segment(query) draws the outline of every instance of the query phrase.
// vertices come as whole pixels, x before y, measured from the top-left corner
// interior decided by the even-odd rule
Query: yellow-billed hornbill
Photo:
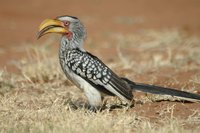
[[[77,87],[83,90],[89,102],[92,107],[97,107],[101,105],[102,101],[102,94],[107,94],[113,96],[117,96],[121,99],[129,102],[133,100],[133,93],[132,95],[133,90],[137,90],[157,94],[164,94],[186,98],[188,98],[200,100],[200,95],[183,91],[175,90],[176,89],[167,88],[156,86],[140,83],[136,83],[129,80],[130,79],[120,77],[116,74],[99,59],[95,56],[91,54],[84,50],[83,45],[84,41],[86,37],[86,31],[84,26],[77,17],[70,16],[60,16],[54,19],[48,19],[42,22],[39,28],[38,37],[39,38],[44,35],[48,33],[58,33],[62,34],[60,45],[59,55],[60,63],[61,67],[68,79],[74,83]]]

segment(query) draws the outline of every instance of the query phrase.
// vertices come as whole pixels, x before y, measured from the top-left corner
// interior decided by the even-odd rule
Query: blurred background
[[[138,34],[148,29],[158,30],[175,28],[185,32],[189,35],[195,36],[199,36],[200,32],[200,0],[127,0],[120,1],[112,0],[59,0],[55,1],[43,0],[17,0],[13,1],[9,0],[5,0],[1,1],[0,8],[0,69],[5,69],[9,72],[17,72],[16,66],[14,62],[19,59],[24,57],[27,54],[24,48],[25,45],[32,45],[38,42],[36,36],[39,24],[46,18],[53,18],[60,15],[71,15],[80,18],[86,26],[88,34],[88,41],[92,38],[93,42],[98,42],[98,44],[107,40],[110,33],[119,33],[123,35],[128,34]],[[46,36],[39,41],[40,43],[48,38]],[[59,47],[56,44],[55,47]]]

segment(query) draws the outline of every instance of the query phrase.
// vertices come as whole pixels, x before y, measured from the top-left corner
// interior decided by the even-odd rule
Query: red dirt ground
[[[175,0],[171,1],[167,0],[155,0],[151,1],[143,0],[132,0],[118,1],[112,0],[108,1],[104,0],[100,1],[96,0],[87,0],[83,1],[79,0],[69,1],[63,0],[55,1],[39,0],[35,0],[29,1],[21,0],[20,2],[16,1],[2,1],[0,5],[0,19],[1,17],[0,28],[1,32],[0,33],[1,38],[0,41],[0,50],[4,52],[0,52],[0,68],[4,68],[6,67],[8,71],[12,72],[17,71],[9,61],[17,59],[25,54],[23,50],[24,49],[16,50],[19,46],[28,43],[34,43],[39,42],[35,39],[38,28],[39,23],[46,18],[53,18],[58,15],[67,14],[76,16],[80,18],[84,18],[88,33],[88,38],[92,38],[97,41],[105,40],[106,39],[104,34],[107,32],[130,33],[136,33],[144,29],[153,29],[174,28],[178,28],[186,31],[192,34],[200,34],[200,2],[197,0]],[[133,18],[135,22],[121,22],[123,18],[129,18]],[[114,20],[118,21],[120,22],[115,22]]]
[[[115,32],[124,34],[135,33],[139,32],[145,29],[153,29],[157,30],[167,28],[177,28],[195,36],[199,36],[200,32],[200,0],[125,0],[121,1],[111,0],[110,1],[104,0],[75,0],[71,1],[63,0],[52,1],[46,0],[35,0],[29,1],[25,0],[17,1],[10,1],[2,1],[0,5],[0,44],[0,69],[5,69],[9,72],[18,72],[18,69],[12,63],[26,55],[26,50],[21,46],[42,42],[36,40],[36,35],[40,22],[47,18],[53,18],[56,16],[66,14],[76,16],[83,19],[88,31],[88,38],[92,38],[99,43],[103,40],[107,39],[105,34],[110,32],[114,33]],[[142,113],[146,111],[145,115],[152,116],[159,116],[158,110],[162,110],[163,106],[176,104],[174,111],[176,116],[182,116],[182,117],[191,115],[191,110],[196,109],[200,110],[200,104],[198,103],[189,104],[189,103],[184,104],[180,103],[158,102],[160,103],[153,103],[141,105],[137,105],[133,110],[134,111]],[[127,21],[129,17],[134,19],[130,23],[122,21],[124,17]],[[106,57],[102,56],[102,57],[106,62]],[[91,52],[95,49],[89,48]],[[112,54],[109,50],[109,55],[113,55]],[[110,61],[113,57],[109,57]],[[189,74],[184,74],[182,75],[186,76]],[[142,82],[142,77],[139,78]],[[41,40],[44,41],[45,37]],[[183,82],[188,79],[187,77]]]

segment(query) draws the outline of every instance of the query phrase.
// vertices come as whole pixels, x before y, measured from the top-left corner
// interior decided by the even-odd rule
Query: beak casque
[[[40,24],[39,29],[37,36],[37,40],[38,39],[44,35],[48,33],[61,33],[59,34],[67,33],[68,31],[67,27],[65,27],[62,21],[55,19],[47,19],[45,20]]]

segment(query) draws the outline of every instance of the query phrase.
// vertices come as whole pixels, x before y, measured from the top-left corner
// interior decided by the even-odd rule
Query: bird
[[[81,21],[76,17],[68,15],[64,15],[51,19],[47,19],[42,22],[39,27],[39,30],[37,34],[38,39],[45,35],[49,33],[57,33],[62,35],[60,43],[59,52],[59,60],[61,67],[67,78],[79,88],[83,91],[89,103],[92,108],[97,108],[102,106],[102,101],[105,95],[116,96],[123,101],[129,104],[133,102],[134,98],[133,91],[139,91],[156,94],[176,96],[178,97],[185,98],[200,100],[200,95],[198,94],[177,90],[175,89],[158,86],[141,83],[136,83],[125,77],[121,77],[114,72],[107,66],[97,57],[90,53],[85,50],[83,46],[87,35],[85,27]]]

